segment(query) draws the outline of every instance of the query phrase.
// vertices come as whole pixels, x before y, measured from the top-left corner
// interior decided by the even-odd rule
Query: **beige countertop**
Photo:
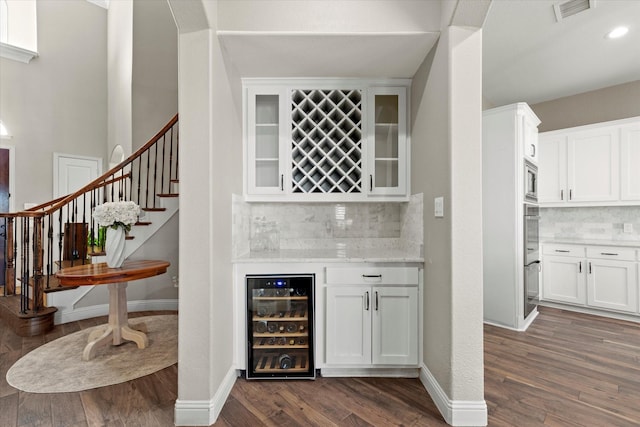
[[[271,251],[250,252],[235,258],[233,263],[244,263],[267,262],[275,263],[300,262],[343,262],[347,263],[354,262],[387,262],[410,263],[416,262],[420,263],[424,262],[424,257],[421,257],[412,252],[406,250],[394,248],[342,248],[339,247],[331,249],[294,249]]]
[[[622,240],[589,239],[569,238],[552,238],[544,239],[540,239],[542,244],[568,244],[581,245],[604,246],[625,247],[636,248],[640,248],[640,241]]]

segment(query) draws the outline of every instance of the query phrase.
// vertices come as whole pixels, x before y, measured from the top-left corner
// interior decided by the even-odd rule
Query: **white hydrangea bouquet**
[[[130,231],[132,225],[137,222],[140,212],[140,208],[134,201],[119,201],[115,202],[106,202],[95,207],[93,217],[100,226],[109,227],[116,229],[120,227],[124,228],[126,232]]]

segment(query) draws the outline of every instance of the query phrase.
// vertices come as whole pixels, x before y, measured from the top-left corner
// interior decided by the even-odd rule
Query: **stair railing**
[[[61,268],[91,262],[90,255],[104,255],[104,233],[93,218],[93,209],[99,204],[111,201],[135,201],[144,212],[162,210],[157,200],[163,195],[171,194],[173,184],[178,182],[178,115],[176,115],[152,138],[133,154],[101,176],[73,193],[36,206],[25,211],[10,213],[0,213],[0,249],[4,254],[4,274],[0,276],[3,295],[20,295],[20,313],[25,314],[36,313],[44,307],[43,293],[59,286],[53,275]]]

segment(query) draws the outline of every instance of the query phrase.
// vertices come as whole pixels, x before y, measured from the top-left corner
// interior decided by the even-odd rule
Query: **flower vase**
[[[125,248],[126,236],[125,229],[122,227],[113,228],[108,226],[106,231],[105,252],[107,265],[111,268],[117,268],[122,266],[125,258]]]

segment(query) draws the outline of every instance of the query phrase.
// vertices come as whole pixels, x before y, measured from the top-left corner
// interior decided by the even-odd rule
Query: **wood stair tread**
[[[145,207],[147,208],[142,208],[143,211],[152,212],[159,212],[166,211],[166,208],[157,207],[153,208]]]
[[[152,222],[148,221],[139,221],[134,224],[134,225],[143,226],[147,226],[152,224]]]
[[[172,198],[179,197],[179,193],[163,193],[161,194],[157,194],[158,197],[168,198]]]
[[[7,312],[21,319],[30,319],[40,317],[44,317],[52,314],[59,310],[55,307],[42,307],[39,311],[35,312],[29,310],[25,313],[20,313],[21,303],[21,295],[9,295],[11,296],[0,297],[0,306]]]

